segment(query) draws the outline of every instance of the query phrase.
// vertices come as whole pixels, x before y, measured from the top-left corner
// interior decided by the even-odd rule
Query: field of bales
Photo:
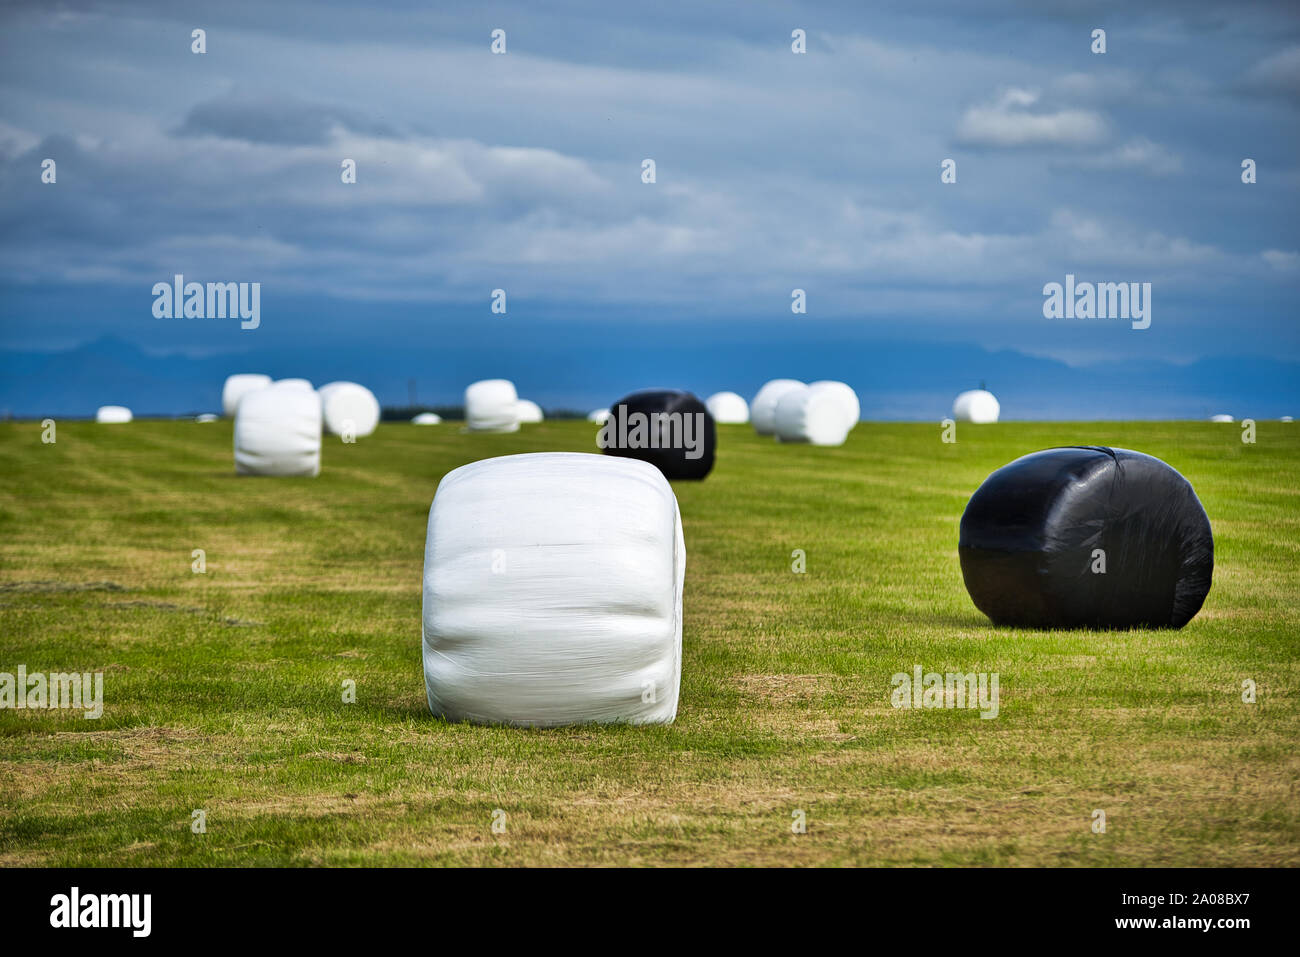
[[[38,423],[0,423],[0,672],[104,672],[104,715],[89,721],[78,711],[0,710],[0,865],[530,865],[703,864],[762,865],[1300,865],[1300,483],[1300,434],[1294,425],[1260,422],[1256,444],[1242,444],[1240,426],[1205,423],[1009,423],[959,427],[955,444],[941,443],[939,424],[859,424],[844,447],[781,446],[743,426],[721,426],[714,474],[701,483],[675,483],[688,549],[681,698],[675,724],[530,730],[451,724],[429,716],[421,667],[421,577],[427,513],[441,475],[471,460],[525,451],[594,450],[595,425],[548,421],[514,434],[464,435],[456,422],[430,427],[388,424],[352,445],[327,437],[318,479],[236,478],[230,424],[139,420],[122,426],[60,421],[55,444],[43,444]],[[1158,455],[1192,481],[1212,521],[1217,555],[1213,587],[1202,611],[1181,631],[1049,632],[993,628],[968,599],[957,560],[958,523],[966,501],[990,471],[1029,451],[1065,444],[1108,444]],[[891,708],[891,675],[924,670],[998,673],[1001,710],[989,721],[975,710]],[[796,549],[806,554],[806,572],[792,571]]]

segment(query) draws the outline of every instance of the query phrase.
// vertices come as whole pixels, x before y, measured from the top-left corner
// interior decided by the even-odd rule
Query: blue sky
[[[1300,286],[1300,13],[1294,4],[1090,3],[447,4],[363,5],[231,3],[18,3],[0,11],[0,347],[8,354],[71,349],[110,335],[159,356],[230,357],[232,371],[287,365],[299,353],[347,374],[347,359],[377,378],[382,399],[412,376],[431,400],[449,401],[497,359],[530,385],[578,405],[615,383],[747,390],[783,369],[792,342],[814,366],[818,342],[854,387],[869,391],[875,342],[908,343],[890,361],[925,369],[935,344],[972,346],[970,378],[982,377],[978,351],[1010,350],[1079,368],[1136,361],[1181,366],[1229,356],[1300,362],[1296,299]],[[179,272],[191,280],[261,282],[262,326],[153,318],[151,286]],[[1152,325],[1043,318],[1042,287],[1069,274],[1087,280],[1152,283]],[[718,382],[701,373],[700,348],[717,351]],[[790,314],[790,291],[807,290],[808,316]],[[507,290],[508,315],[490,314],[492,289]],[[40,183],[43,158],[57,160],[57,184]],[[807,31],[807,55],[790,52],[792,29]],[[340,183],[342,159],[357,161],[357,184]],[[1244,157],[1257,161],[1258,183],[1240,182]],[[506,30],[507,54],[489,52],[494,28]],[[1091,53],[1090,32],[1106,29],[1107,53]],[[206,30],[207,54],[191,53],[192,29]],[[940,163],[956,160],[957,183],[940,183]],[[641,183],[642,159],[656,160],[657,183]],[[1252,386],[1249,364],[1236,363],[1243,397]],[[583,365],[600,366],[599,386],[582,381]],[[688,369],[702,381],[664,382]],[[563,389],[547,372],[564,366]]]

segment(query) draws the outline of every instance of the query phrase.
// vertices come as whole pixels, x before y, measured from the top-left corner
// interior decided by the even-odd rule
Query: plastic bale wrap
[[[324,429],[332,434],[339,435],[350,434],[355,437],[367,436],[373,433],[380,420],[380,404],[372,392],[365,387],[353,382],[331,382],[319,388]]]
[[[779,441],[793,443],[805,443],[822,446],[838,446],[843,444],[856,421],[853,415],[856,398],[851,406],[841,389],[824,386],[806,386],[786,391],[778,402],[775,417],[775,433]]]
[[[96,412],[96,422],[103,424],[122,424],[132,422],[133,414],[130,409],[123,406],[109,405],[99,407]]]
[[[654,465],[668,478],[674,480],[703,480],[713,468],[716,451],[716,424],[702,402],[691,393],[678,390],[645,390],[623,397],[611,407],[609,419],[604,423],[597,437],[597,445],[608,455],[636,458]]]
[[[793,389],[805,387],[805,382],[789,379],[776,379],[768,382],[760,388],[750,405],[750,416],[756,433],[763,435],[775,435],[775,419],[776,407],[782,396]]]
[[[477,381],[466,388],[464,400],[467,425],[470,431],[489,432],[513,432],[519,429],[517,392],[512,382],[502,379]]]
[[[855,391],[846,383],[833,380],[820,380],[809,384],[810,389],[829,391],[835,394],[841,402],[850,430],[860,421],[861,413],[860,401]]]
[[[964,583],[975,605],[997,625],[1043,628],[1085,628],[1182,627],[1197,613],[1210,589],[1213,569],[1213,539],[1209,520],[1190,483],[1164,462],[1139,452],[1101,447],[1071,447],[1046,450],[1022,457],[991,474],[970,499],[960,522],[959,554]]]
[[[970,390],[959,394],[954,401],[951,415],[955,421],[977,424],[988,424],[997,422],[1000,415],[1000,403],[990,392],[983,390]]]
[[[736,393],[728,391],[712,394],[706,401],[706,407],[717,424],[744,424],[749,422],[749,408],[745,399]]]
[[[586,421],[603,425],[608,419],[610,415],[610,409],[598,409],[589,413]]]
[[[519,422],[525,424],[534,424],[544,422],[544,415],[543,411],[539,405],[531,400],[520,399],[517,401],[516,414]]]
[[[418,425],[436,425],[442,422],[441,417],[435,413],[428,412],[418,414],[411,419],[411,424]]]
[[[314,393],[316,391],[310,380],[303,378],[292,377],[273,381],[272,385],[287,388],[295,388],[310,391]]]
[[[231,417],[235,415],[240,399],[246,394],[268,387],[272,384],[271,376],[260,374],[233,374],[226,379],[222,391],[222,408],[224,416]]]
[[[291,385],[277,385],[245,395],[239,403],[234,424],[234,454],[236,474],[263,476],[316,476],[320,472],[322,419],[321,404],[315,391]]]
[[[441,479],[429,516],[423,583],[423,660],[429,710],[450,720],[543,727],[592,722],[669,723],[675,718],[680,684],[685,548],[675,495],[661,474],[647,463],[583,453],[533,453],[486,459],[457,468]]]

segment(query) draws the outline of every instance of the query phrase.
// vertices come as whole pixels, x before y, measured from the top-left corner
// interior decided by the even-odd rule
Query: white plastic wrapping
[[[960,422],[968,422],[977,424],[997,423],[1000,413],[1000,403],[990,392],[983,390],[971,390],[960,393],[954,401],[952,411],[953,419]]]
[[[435,413],[429,412],[424,412],[418,414],[411,419],[411,424],[420,425],[435,425],[442,423],[442,418]]]
[[[848,420],[850,429],[859,422],[861,414],[861,408],[859,399],[855,391],[844,382],[832,380],[819,380],[809,384],[810,388],[830,391],[837,395]]]
[[[517,417],[520,423],[539,423],[544,421],[544,415],[543,411],[538,404],[530,400],[520,398],[517,402],[516,411]]]
[[[276,380],[271,384],[277,386],[303,389],[315,392],[314,387],[310,380],[303,378],[287,378]]]
[[[271,376],[261,374],[235,374],[228,377],[225,381],[222,392],[222,406],[223,414],[228,417],[234,417],[239,401],[243,395],[266,387],[272,384]]]
[[[775,434],[775,415],[777,403],[784,394],[792,389],[804,387],[804,383],[790,379],[774,379],[763,385],[750,404],[750,417],[756,432],[763,435]]]
[[[801,387],[785,391],[777,404],[774,425],[777,438],[783,442],[798,442],[824,446],[843,445],[856,420],[853,416],[853,408],[856,404],[856,395],[851,406],[842,389],[835,388],[843,383],[824,383]]]
[[[335,435],[350,434],[355,437],[367,436],[373,433],[380,420],[380,405],[373,393],[365,387],[353,382],[340,381],[328,383],[318,390],[321,403],[324,429]]]
[[[194,421],[197,423],[210,423],[219,421],[219,416],[212,413],[204,413],[196,416]]]
[[[1209,421],[1215,423],[1232,423],[1234,420],[1230,414],[1215,414],[1210,417]]]
[[[123,406],[109,405],[99,407],[96,412],[96,422],[103,424],[119,424],[131,422],[133,418],[131,410]]]
[[[322,419],[320,401],[315,391],[294,385],[273,384],[269,387],[246,395],[239,401],[234,424],[234,453],[236,474],[270,476],[316,476],[320,472]]]
[[[611,413],[608,408],[594,410],[588,414],[586,421],[603,425],[609,418]]]
[[[518,397],[514,384],[503,379],[481,380],[472,384],[465,390],[465,410],[467,426],[472,431],[503,432],[517,431],[519,427],[518,410]]]
[[[717,423],[722,424],[743,424],[749,422],[749,407],[745,399],[736,393],[728,391],[712,394],[706,401],[706,407]]]
[[[658,468],[640,460],[583,453],[533,453],[485,459],[453,470],[441,479],[429,515],[423,586],[423,656],[428,704],[433,713],[453,720],[533,726],[553,726],[588,722],[669,723],[675,718],[680,680],[685,549],[675,495]]]

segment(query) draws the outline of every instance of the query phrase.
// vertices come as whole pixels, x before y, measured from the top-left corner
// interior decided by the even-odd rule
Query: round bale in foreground
[[[654,465],[669,479],[700,480],[706,477],[713,467],[716,449],[716,424],[702,402],[691,393],[678,390],[644,390],[624,397],[611,407],[610,416],[598,432],[597,444],[606,454],[640,459]]]
[[[352,382],[339,381],[325,384],[319,389],[324,429],[332,434],[355,437],[372,435],[380,420],[380,403],[368,388]]]
[[[234,452],[236,473],[240,475],[271,476],[317,476],[320,470],[322,420],[321,403],[315,391],[291,384],[276,384],[246,395],[239,401],[234,424]]]
[[[224,416],[231,417],[235,415],[240,399],[246,394],[266,387],[272,384],[272,380],[270,376],[262,374],[233,374],[226,379],[222,391],[222,408]]]
[[[997,625],[1042,628],[1181,628],[1197,613],[1210,589],[1213,567],[1213,539],[1209,520],[1190,483],[1161,460],[1138,452],[1102,447],[1067,447],[1029,454],[992,473],[972,496],[960,521],[959,557],[965,585],[975,605]]]
[[[580,453],[532,453],[484,459],[452,470],[440,482],[429,513],[423,584],[422,642],[427,698],[431,712],[448,720],[544,727],[583,723],[670,723],[676,716],[680,680],[685,549],[676,499],[664,476],[644,462]]]
[[[711,395],[706,401],[706,407],[717,424],[744,424],[749,422],[749,407],[744,398],[734,392],[723,391]]]
[[[96,412],[96,422],[103,424],[119,424],[128,423],[133,420],[133,414],[130,409],[123,406],[110,405],[99,407]]]

